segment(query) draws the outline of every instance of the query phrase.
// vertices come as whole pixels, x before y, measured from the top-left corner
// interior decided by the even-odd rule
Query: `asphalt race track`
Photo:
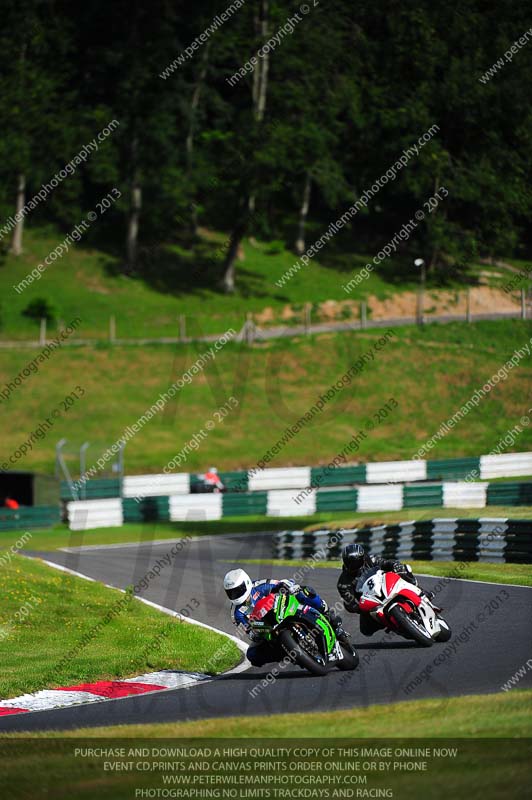
[[[342,673],[335,669],[323,678],[315,678],[291,665],[284,668],[277,680],[253,694],[249,694],[276,665],[248,670],[184,690],[171,690],[81,706],[1,717],[0,732],[73,729],[77,727],[192,720],[201,718],[341,709],[429,697],[442,698],[440,713],[444,713],[447,697],[465,694],[497,692],[531,656],[532,626],[532,589],[438,578],[421,578],[420,585],[438,590],[436,602],[445,608],[444,615],[454,631],[450,643],[424,648],[381,632],[368,639],[360,635],[357,616],[344,614],[344,623],[362,660],[356,672]],[[159,576],[146,581],[142,597],[177,611],[194,606],[193,618],[233,634],[235,630],[229,619],[229,605],[222,588],[223,574],[246,558],[271,558],[271,533],[198,537],[187,543],[173,560],[168,556],[174,542],[111,546],[42,554],[44,558],[116,587],[139,584],[158,560],[162,566]],[[305,571],[298,567],[276,568],[274,577],[290,577],[313,586],[331,605],[339,600],[336,590],[337,570],[322,568]],[[273,571],[267,565],[243,565],[253,577],[270,577]],[[518,688],[532,687],[532,671],[528,670]]]

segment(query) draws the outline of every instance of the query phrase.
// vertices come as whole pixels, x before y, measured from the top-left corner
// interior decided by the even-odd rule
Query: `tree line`
[[[115,186],[122,196],[89,235],[117,251],[124,272],[135,275],[145,251],[166,242],[194,248],[199,228],[225,231],[227,240],[212,280],[231,293],[237,285],[237,255],[246,236],[284,241],[300,256],[313,238],[361,198],[429,129],[438,131],[394,178],[385,182],[330,245],[357,253],[386,242],[443,185],[449,195],[400,248],[404,254],[415,244],[429,255],[429,269],[463,271],[474,257],[527,256],[530,252],[532,117],[529,76],[532,64],[532,45],[524,45],[488,78],[486,72],[531,26],[526,4],[465,0],[457,7],[442,1],[309,0],[304,4],[267,0],[198,0],[193,5],[182,0],[93,0],[85,5],[53,0],[4,0],[0,44],[2,73],[0,149],[0,245],[18,255],[23,249],[25,225],[52,225],[69,230]],[[40,203],[27,207],[33,199],[68,163],[76,166]]]

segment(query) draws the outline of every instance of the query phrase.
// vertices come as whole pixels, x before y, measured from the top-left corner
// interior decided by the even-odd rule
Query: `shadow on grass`
[[[249,533],[275,532],[298,527],[302,529],[304,525],[308,523],[308,517],[292,518],[288,517],[267,519],[243,518],[227,518],[221,520],[209,521],[188,521],[175,523],[176,530],[182,531],[185,527],[188,532],[199,536],[203,535]]]
[[[190,295],[203,295],[208,292],[224,295],[222,284],[224,259],[226,251],[226,239],[221,243],[199,239],[193,239],[181,245],[155,245],[141,246],[137,265],[134,271],[125,271],[121,259],[106,259],[102,266],[108,274],[114,277],[124,274],[131,278],[141,280],[149,287],[161,293],[175,296]],[[236,268],[238,276],[236,296],[247,298],[256,297],[270,298],[271,294],[263,277],[246,268],[239,261]]]

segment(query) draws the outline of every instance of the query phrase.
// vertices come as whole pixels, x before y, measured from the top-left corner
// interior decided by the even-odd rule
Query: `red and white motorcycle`
[[[384,628],[391,630],[408,639],[412,639],[424,646],[429,647],[435,642],[444,642],[450,639],[452,632],[446,621],[439,615],[440,609],[434,605],[420,588],[406,581],[397,574],[376,569],[361,576],[356,588],[361,594],[359,605],[360,613],[367,613]]]

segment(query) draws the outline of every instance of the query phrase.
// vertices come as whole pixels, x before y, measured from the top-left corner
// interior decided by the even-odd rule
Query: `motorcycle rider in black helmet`
[[[338,591],[344,602],[345,609],[351,613],[358,613],[360,617],[360,630],[363,635],[370,636],[382,627],[369,614],[360,612],[359,601],[361,594],[356,588],[361,577],[367,572],[376,568],[388,572],[392,571],[399,575],[405,580],[417,586],[417,581],[410,566],[397,560],[387,559],[375,555],[367,554],[363,546],[359,544],[349,544],[342,551],[343,568],[337,584]],[[427,596],[431,598],[431,593],[426,592]]]

